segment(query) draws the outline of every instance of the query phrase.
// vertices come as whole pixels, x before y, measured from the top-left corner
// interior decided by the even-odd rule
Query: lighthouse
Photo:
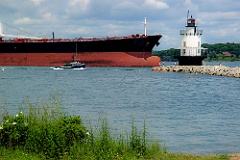
[[[202,30],[198,30],[196,25],[195,23],[195,19],[191,16],[189,19],[187,15],[187,25],[185,26],[185,30],[180,30],[181,40],[181,47],[177,49],[180,49],[180,56],[175,56],[176,60],[177,58],[179,62],[179,65],[202,65],[202,63],[203,59],[207,58],[207,57],[203,51],[207,49],[201,47],[201,40]]]

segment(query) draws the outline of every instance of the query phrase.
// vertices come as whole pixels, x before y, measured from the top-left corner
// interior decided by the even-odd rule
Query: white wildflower
[[[6,123],[10,122],[8,121],[10,120],[6,120]]]
[[[2,128],[4,127],[0,126],[0,130],[4,129]]]
[[[86,132],[86,135],[89,136],[91,134],[88,132]]]
[[[16,125],[18,123],[14,122],[13,121],[12,125]]]
[[[18,117],[18,114],[15,116]]]

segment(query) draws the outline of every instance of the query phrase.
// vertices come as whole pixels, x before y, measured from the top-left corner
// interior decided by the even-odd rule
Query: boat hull
[[[125,66],[128,67],[150,67],[159,65],[160,61],[160,58],[156,56],[152,56],[152,52],[85,52],[77,54],[77,60],[82,62],[83,63],[87,64],[87,66],[91,66],[106,67],[104,66],[121,67]],[[72,54],[70,53],[0,53],[0,66],[59,66],[69,62],[72,61]]]
[[[152,56],[152,50],[154,46],[159,44],[158,40],[162,37],[161,35],[147,36],[133,36],[128,37],[115,37],[111,38],[99,39],[94,38],[88,39],[79,38],[73,39],[52,39],[34,40],[24,39],[4,40],[0,41],[0,66],[56,66],[61,65],[74,61],[78,61],[87,65],[85,66],[108,66],[145,67],[150,67],[159,65],[160,61],[160,57]]]

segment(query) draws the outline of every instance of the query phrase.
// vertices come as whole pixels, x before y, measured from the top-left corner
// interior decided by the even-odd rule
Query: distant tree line
[[[180,55],[180,50],[178,49],[171,48],[167,50],[155,51],[151,52],[154,54],[152,55],[159,56],[161,59],[161,61],[177,61],[177,59],[174,59],[174,56]]]
[[[204,48],[208,48],[206,52],[207,52],[207,57],[209,57],[204,60],[206,61],[240,61],[240,43],[221,43],[211,44],[205,43],[201,45]],[[174,56],[180,55],[180,50],[178,49],[171,48],[167,50],[155,51],[153,51],[153,55],[155,55],[161,57],[161,60],[164,61],[177,61],[177,59],[174,59]]]
[[[208,48],[207,53],[208,57],[207,60],[210,61],[239,61],[240,59],[240,43],[223,43],[209,44],[205,43],[201,45],[203,46],[201,47]],[[228,54],[229,52],[229,56]],[[226,54],[228,55],[225,55]]]

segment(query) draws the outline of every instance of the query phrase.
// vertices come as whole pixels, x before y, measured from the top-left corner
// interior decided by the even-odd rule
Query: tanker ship
[[[152,55],[152,50],[155,45],[159,45],[159,41],[162,36],[160,35],[147,35],[146,32],[142,35],[137,34],[129,36],[116,37],[96,38],[82,38],[82,37],[71,39],[67,39],[55,38],[54,33],[52,33],[52,37],[50,39],[44,38],[40,38],[17,36],[13,38],[12,37],[7,39],[8,35],[5,35],[2,30],[2,26],[0,23],[0,66],[57,66],[72,62],[73,61],[79,61],[86,64],[86,66],[110,67],[150,67],[159,65],[160,61],[160,58]]]

